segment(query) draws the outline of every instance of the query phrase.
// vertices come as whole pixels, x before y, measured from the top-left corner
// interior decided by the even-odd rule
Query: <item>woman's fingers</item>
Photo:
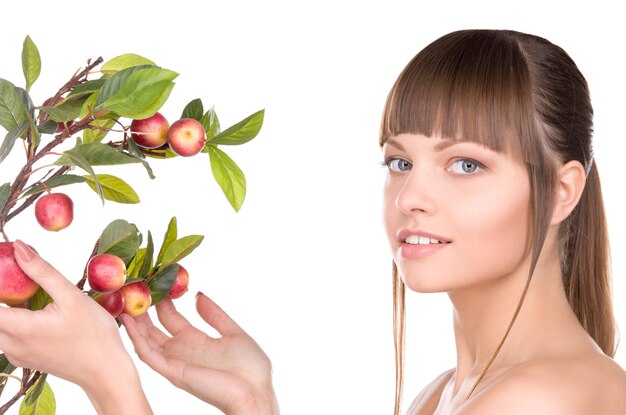
[[[223,336],[239,334],[244,332],[218,305],[205,295],[200,292],[196,296],[196,308],[202,319],[219,332]]]
[[[142,333],[141,324],[138,324],[134,317],[124,314],[120,315],[120,317],[125,327],[131,341],[139,358],[157,372],[167,377],[168,362],[165,358],[154,344],[149,341],[149,338]]]
[[[159,320],[163,326],[170,334],[175,335],[181,330],[190,325],[189,321],[177,311],[171,299],[165,298],[155,306]]]
[[[59,304],[62,304],[77,293],[77,287],[64,277],[53,267],[47,262],[41,258],[38,254],[22,241],[17,240],[13,243],[16,260],[21,269],[32,279],[38,284]]]
[[[162,347],[164,343],[171,339],[169,336],[162,332],[159,328],[155,327],[148,313],[145,313],[141,315],[134,318],[136,324],[144,337],[146,337],[153,347]]]

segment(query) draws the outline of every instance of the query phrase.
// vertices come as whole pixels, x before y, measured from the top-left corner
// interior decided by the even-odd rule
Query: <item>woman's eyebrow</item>
[[[392,138],[390,138],[383,143],[386,144],[390,146],[392,146],[402,151],[405,151],[405,149],[402,145],[402,144]]]

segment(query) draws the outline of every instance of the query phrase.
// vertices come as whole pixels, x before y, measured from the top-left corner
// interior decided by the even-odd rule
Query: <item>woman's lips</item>
[[[419,259],[433,254],[442,250],[446,248],[450,243],[419,244],[410,244],[402,242],[399,248],[400,254],[402,258],[411,259]]]
[[[443,236],[417,229],[404,228],[397,232],[398,241],[400,244],[399,249],[399,253],[402,258],[411,259],[417,259],[426,257],[440,251],[453,242],[450,239]]]

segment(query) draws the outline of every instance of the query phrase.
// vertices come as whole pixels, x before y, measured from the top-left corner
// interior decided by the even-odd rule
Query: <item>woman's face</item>
[[[477,144],[411,134],[400,134],[389,139],[383,146],[384,159],[389,171],[384,190],[384,215],[386,232],[399,273],[408,287],[417,292],[448,292],[489,282],[505,276],[521,272],[527,275],[528,269],[522,266],[529,253],[527,245],[529,230],[529,181],[525,167],[510,157]]]

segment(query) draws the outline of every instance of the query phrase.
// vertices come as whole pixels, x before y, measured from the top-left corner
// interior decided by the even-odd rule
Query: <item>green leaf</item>
[[[0,79],[0,125],[8,131],[11,131],[23,123],[27,118],[27,112],[13,84],[3,79]]]
[[[58,102],[51,106],[41,106],[35,107],[40,111],[47,113],[51,119],[57,122],[63,122],[76,119],[81,115],[81,111],[85,102],[89,99],[85,96],[70,100],[66,100],[62,102]]]
[[[206,139],[209,140],[213,139],[216,135],[220,133],[220,124],[217,116],[213,107],[207,111],[203,116],[200,121],[204,128],[206,132]]]
[[[41,395],[43,390],[46,383],[47,373],[43,373],[36,382],[27,392],[25,397],[25,401],[26,405],[33,405]]]
[[[122,219],[118,219],[110,223],[103,231],[98,241],[98,254],[109,253],[117,256],[125,260],[132,258],[138,251],[140,243],[140,236],[137,228],[133,225]]]
[[[103,74],[111,75],[119,71],[130,67],[142,65],[152,65],[156,66],[156,64],[149,59],[133,53],[128,53],[115,57],[108,61],[103,64],[100,70]]]
[[[148,118],[158,111],[167,99],[174,85],[172,81],[179,75],[175,72],[157,67],[136,66],[119,71],[104,83],[96,102],[96,109],[110,110],[121,116],[136,119]]]
[[[72,113],[65,110],[54,107],[50,107],[40,106],[41,107],[36,107],[38,110],[47,113],[49,116],[49,118],[56,122],[64,122],[73,119],[77,117],[72,117]]]
[[[174,83],[170,81],[160,81],[152,84],[140,90],[130,92],[125,96],[113,101],[104,104],[103,108],[114,112],[122,116],[134,119],[142,119],[150,117],[158,111],[166,101],[174,87]]]
[[[79,154],[92,166],[115,165],[137,163],[141,161],[129,155],[121,152],[106,144],[100,143],[86,143],[80,144],[70,150]],[[76,165],[73,159],[69,157],[62,156],[54,163],[57,165]]]
[[[84,177],[76,175],[68,174],[64,174],[64,175],[52,177],[44,181],[43,184],[36,184],[29,188],[23,195],[28,196],[57,187],[72,184],[85,182],[86,180]]]
[[[47,120],[45,123],[38,125],[38,129],[40,133],[45,134],[55,134],[58,126],[58,123],[52,120]]]
[[[148,240],[146,250],[144,257],[144,260],[138,275],[139,278],[145,278],[149,273],[152,269],[153,265],[154,246],[152,237],[150,231],[148,231]]]
[[[26,36],[23,44],[22,55],[22,67],[26,82],[26,91],[30,91],[30,88],[40,75],[41,67],[41,60],[39,52],[36,46],[30,37],[31,36]]]
[[[140,200],[137,194],[131,186],[121,179],[115,176],[107,174],[97,174],[97,178],[103,192],[105,199],[115,202],[125,204],[136,204],[140,202]],[[97,193],[98,192],[96,183],[91,176],[84,176],[89,187]]]
[[[96,104],[97,99],[99,95],[99,91],[87,96],[87,97],[83,103],[83,105],[79,114],[79,118],[83,119],[84,118],[88,115],[92,114]]]
[[[128,149],[128,154],[136,159],[143,164],[150,178],[152,179],[156,178],[149,163],[145,160],[145,156],[141,149],[132,138],[127,139]]]
[[[161,268],[169,266],[169,265],[177,262],[188,255],[201,244],[204,236],[200,235],[189,235],[176,240],[170,244],[163,254]]]
[[[197,98],[189,102],[184,109],[180,118],[191,118],[200,121],[203,115],[203,105],[201,99]]]
[[[107,79],[101,78],[100,79],[90,80],[83,83],[79,85],[75,88],[68,94],[68,98],[72,97],[92,94],[100,90],[106,80]]]
[[[156,265],[162,264],[161,263],[165,252],[169,247],[177,238],[177,221],[176,217],[172,217],[168,225],[167,231],[164,236],[164,239],[157,257]]]
[[[99,183],[96,175],[90,163],[85,156],[76,150],[80,145],[73,149],[65,151],[60,159],[55,162],[55,164],[60,165],[74,165],[80,167],[91,175],[96,185],[97,192],[100,196],[100,197],[104,205],[104,196],[103,191]],[[62,159],[65,163],[61,163]]]
[[[178,264],[171,264],[157,274],[149,281],[148,286],[150,288],[152,300],[152,305],[154,305],[161,301],[169,292],[173,285],[180,267]]]
[[[78,118],[81,113],[84,104],[90,96],[83,95],[83,96],[69,98],[64,100],[64,101],[55,107],[65,112],[69,116],[68,120]]]
[[[249,141],[256,137],[262,127],[264,116],[264,110],[260,110],[241,121],[218,134],[208,141],[212,144],[239,145]]]
[[[28,121],[29,127],[25,133],[19,137],[26,138],[30,136],[34,146],[39,145],[40,141],[40,131],[36,123],[34,115],[34,111],[35,107],[31,98],[28,92],[24,89],[19,87],[15,87],[16,92],[26,110],[27,119]]]
[[[47,305],[54,300],[40,287],[35,294],[30,300],[30,304],[29,309],[34,311],[41,310]]]
[[[97,143],[101,142],[108,133],[111,128],[115,125],[116,121],[115,119],[97,119],[89,123],[90,126],[99,127],[94,129],[88,127],[83,130],[83,143]]]
[[[215,181],[218,183],[227,199],[235,211],[239,211],[244,201],[246,193],[246,182],[244,174],[234,161],[225,153],[212,144],[208,146],[211,168]]]
[[[20,125],[16,127],[11,130],[9,130],[0,148],[0,163],[2,163],[6,157],[10,154],[18,137],[24,135],[28,129],[29,125],[28,120],[24,120]]]
[[[128,278],[126,279],[134,278],[138,278],[139,273],[143,264],[146,252],[146,248],[139,248],[136,253],[130,261],[128,265],[127,264]]]
[[[6,183],[2,185],[0,185],[0,211],[2,211],[8,199],[10,192],[10,187],[11,187],[10,183]]]
[[[121,70],[106,80],[100,89],[95,105],[96,107],[100,105],[110,97],[116,94],[122,86],[133,73],[142,69],[154,68],[156,66],[150,65],[139,65]]]
[[[19,410],[19,415],[54,415],[56,411],[56,403],[53,391],[47,382],[44,380],[43,385],[40,392],[37,389],[37,384],[36,384],[28,390],[25,397],[22,401]],[[30,399],[30,396],[36,393],[40,393],[37,399]]]
[[[29,94],[25,89],[19,87],[15,87],[15,89],[16,93],[22,102],[23,105],[26,110],[27,113],[32,114],[35,107],[33,103],[32,99]]]

